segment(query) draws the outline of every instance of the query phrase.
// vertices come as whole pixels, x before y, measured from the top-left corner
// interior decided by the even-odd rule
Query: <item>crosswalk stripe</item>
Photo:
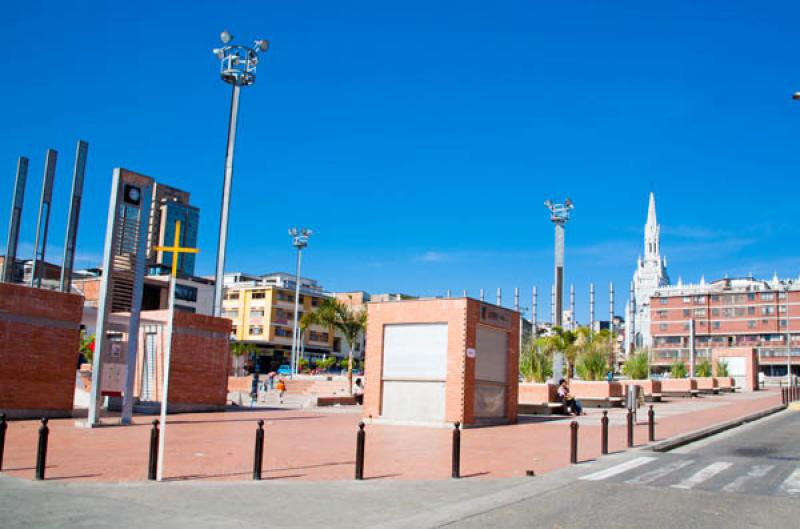
[[[579,479],[584,480],[596,481],[605,479],[649,463],[657,459],[654,457],[639,457],[628,461],[609,468],[595,473],[580,477]]]
[[[746,475],[740,476],[732,482],[721,489],[726,492],[736,492],[742,489],[743,486],[749,481],[766,476],[769,472],[776,467],[773,465],[754,465]]]
[[[651,471],[626,481],[626,483],[639,485],[644,484],[648,484],[656,480],[664,477],[671,473],[676,471],[693,463],[693,460],[682,460],[673,462]]]
[[[795,495],[800,494],[800,468],[798,468],[781,484],[781,492],[787,493],[791,495]]]
[[[682,482],[672,485],[673,488],[683,489],[688,490],[705,481],[732,466],[732,463],[726,462],[717,462],[703,468]]]

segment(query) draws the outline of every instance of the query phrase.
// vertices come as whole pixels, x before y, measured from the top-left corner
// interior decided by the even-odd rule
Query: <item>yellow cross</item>
[[[180,221],[176,221],[175,226],[175,233],[173,246],[169,247],[155,246],[154,250],[162,252],[172,252],[172,266],[171,275],[176,278],[177,272],[178,258],[180,253],[199,253],[199,249],[194,248],[182,247],[180,245],[180,235],[181,225]]]

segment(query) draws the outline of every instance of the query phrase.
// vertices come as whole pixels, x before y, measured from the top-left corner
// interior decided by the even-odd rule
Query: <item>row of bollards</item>
[[[782,402],[785,406],[794,401],[800,400],[800,386],[794,385],[789,386],[781,388]]]
[[[578,461],[578,431],[579,427],[578,422],[573,420],[570,424],[570,463],[575,465]],[[608,440],[609,434],[609,423],[608,412],[604,409],[601,421],[601,454],[606,456],[609,452],[609,444]],[[630,448],[634,446],[634,426],[633,413],[629,410],[626,417],[627,425],[627,446]],[[655,442],[655,414],[652,404],[648,412],[648,438],[650,442]]]

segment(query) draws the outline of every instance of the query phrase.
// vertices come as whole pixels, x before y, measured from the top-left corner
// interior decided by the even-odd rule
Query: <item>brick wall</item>
[[[70,416],[72,412],[79,342],[79,327],[82,313],[83,297],[76,295],[12,284],[0,283],[0,408],[11,417]]]

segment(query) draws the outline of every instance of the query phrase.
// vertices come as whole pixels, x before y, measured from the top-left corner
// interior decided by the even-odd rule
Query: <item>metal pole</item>
[[[483,302],[485,301],[485,295],[483,287],[482,289],[481,287],[479,295],[480,297],[480,301]]]
[[[158,450],[159,442],[159,432],[158,427],[159,421],[153,418],[150,438],[148,466],[148,480],[156,480],[158,472],[158,458],[159,448]]]
[[[500,287],[498,287],[496,293],[496,297],[497,303],[495,303],[499,306],[502,306],[502,291]]]
[[[291,358],[291,363],[290,370],[293,377],[297,373],[297,362],[296,357],[297,351],[298,329],[299,300],[300,292],[300,280],[301,260],[302,248],[298,247],[297,250],[296,276],[295,295],[294,317]]]
[[[254,455],[253,480],[262,480],[263,456],[264,440],[263,419],[259,419],[257,422],[258,427],[256,433]]]
[[[461,438],[460,423],[455,421],[452,437],[452,449],[451,472],[451,477],[455,479],[460,479],[460,452]]]
[[[631,282],[629,295],[630,303],[629,330],[627,333],[629,337],[628,342],[629,345],[627,353],[629,356],[636,348],[636,323],[637,325],[635,290],[633,281]]]
[[[74,262],[82,194],[84,183],[85,170],[88,151],[88,142],[78,141],[73,175],[70,206],[63,253],[60,286],[61,292],[70,292]]]
[[[30,282],[30,286],[40,288],[41,286],[41,278],[42,272],[38,269],[44,265],[52,197],[52,193],[57,157],[57,152],[51,148],[47,150],[40,204],[36,232]]]
[[[563,311],[563,279],[564,257],[564,226],[560,223],[555,223],[555,255],[554,278],[555,300],[555,313],[554,326],[562,327]]]
[[[627,444],[628,448],[632,448],[634,445],[634,434],[633,413],[630,409],[627,412]]]
[[[356,454],[355,477],[356,480],[363,480],[364,472],[365,442],[365,425],[363,421],[358,423],[357,441]]]
[[[790,310],[789,299],[790,293],[789,286],[787,283],[786,290],[786,322],[787,366],[787,385],[791,386],[791,379],[792,381],[791,372],[791,346],[790,323]]]
[[[520,295],[519,288],[515,286],[514,291],[514,310],[519,313],[520,307]]]
[[[610,360],[609,364],[612,371],[614,371],[614,366],[616,362],[614,347],[614,287],[613,282],[609,282],[609,320],[610,342],[610,350],[609,354]]]
[[[444,296],[448,299],[451,298],[451,291],[452,290],[448,289],[446,291],[446,296]]]
[[[655,442],[655,414],[654,410],[653,405],[650,405],[648,413],[649,440],[651,442]]]
[[[239,98],[240,88],[237,84],[233,84],[228,133],[228,138],[225,165],[225,170],[220,218],[220,229],[217,252],[217,261],[215,279],[214,316],[220,317],[222,313],[222,304],[226,247],[233,172],[234,151],[239,104]]]
[[[464,289],[463,292],[463,297],[468,297],[468,293],[467,289]]]
[[[537,335],[537,327],[538,305],[538,295],[537,288],[535,285],[532,289],[532,335],[535,341]]]
[[[603,416],[601,419],[602,432],[601,435],[601,453],[606,456],[609,452],[608,447],[609,419],[607,410],[603,410]]]
[[[556,312],[555,289],[555,285],[552,285],[551,288],[551,326],[556,326]]]
[[[49,429],[47,425],[48,419],[42,417],[39,432],[37,451],[35,474],[36,480],[45,480],[45,475]]]
[[[593,283],[590,283],[590,293],[589,312],[590,328],[592,332],[594,332],[595,314],[595,288]]]
[[[19,236],[19,230],[24,200],[24,194],[29,161],[26,157],[19,157],[18,161],[10,216],[8,233],[5,257],[0,281],[5,282],[12,282],[14,274]]]
[[[692,318],[689,322],[689,328],[690,334],[689,338],[690,368],[689,370],[690,378],[694,378],[695,374],[695,357],[696,353],[695,348],[695,330],[694,319]]]
[[[168,409],[168,399],[172,345],[173,341],[174,327],[175,303],[175,288],[176,278],[172,277],[170,281],[169,298],[169,308],[167,328],[167,337],[164,355],[163,380],[163,389],[161,399],[160,422],[160,430],[157,475],[157,481],[163,481],[163,471],[166,431],[166,417]]]
[[[570,329],[573,330],[576,328],[575,309],[575,293],[574,284],[570,284],[570,314],[571,320],[570,325]]]
[[[576,464],[578,461],[577,453],[578,455],[578,422],[573,420],[570,424],[570,460],[571,464]]]

